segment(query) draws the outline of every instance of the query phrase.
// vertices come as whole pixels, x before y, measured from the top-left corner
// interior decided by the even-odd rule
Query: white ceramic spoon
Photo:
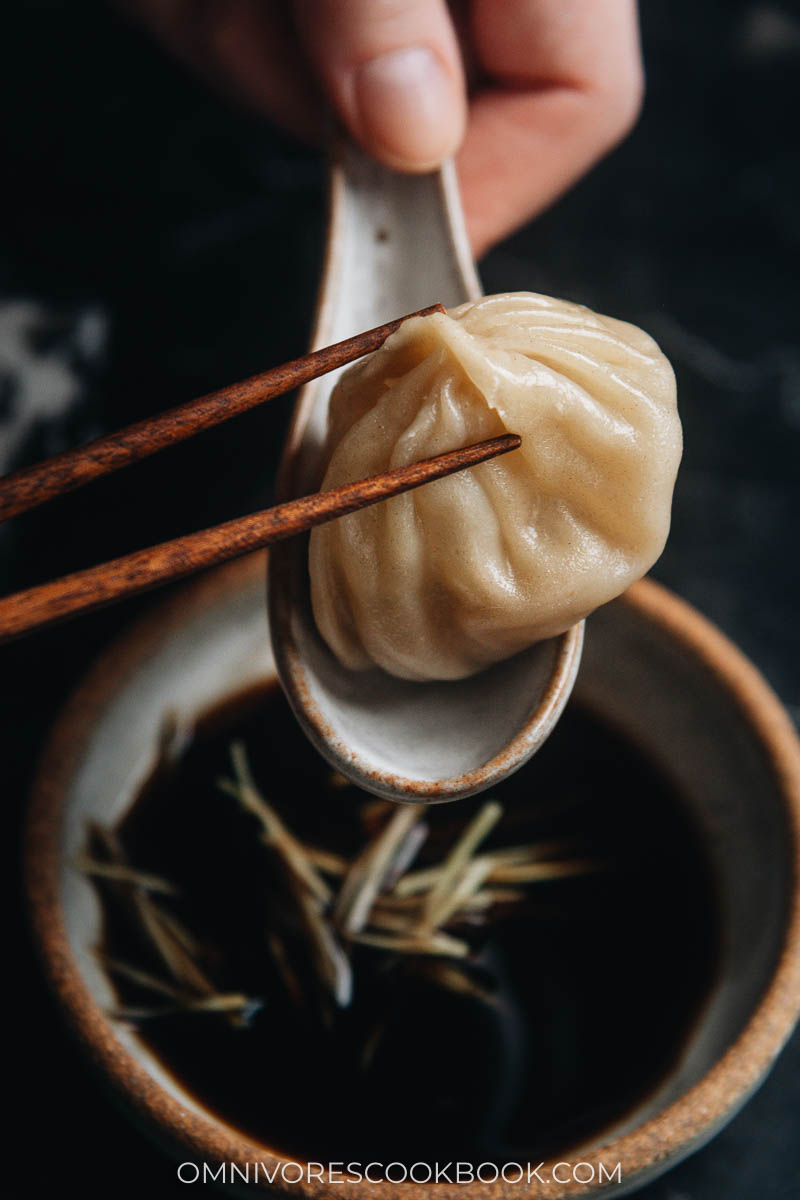
[[[584,623],[465,680],[420,684],[395,678],[378,669],[356,673],[342,668],[319,636],[310,609],[306,537],[281,544],[271,552],[269,584],[271,632],[279,675],[295,713],[311,741],[335,768],[375,795],[402,802],[442,801],[470,795],[496,784],[530,757],[552,731],[572,690],[581,655]],[[380,167],[351,146],[343,146],[332,172],[330,226],[313,349],[439,301],[449,307],[482,295],[466,235],[453,165],[428,176],[401,176]],[[337,372],[306,385],[299,397],[282,464],[279,487],[282,497],[301,494],[319,487],[319,455],[326,431],[329,398]]]

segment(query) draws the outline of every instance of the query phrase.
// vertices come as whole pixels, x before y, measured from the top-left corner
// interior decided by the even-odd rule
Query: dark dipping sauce
[[[534,760],[491,793],[506,811],[481,850],[567,836],[576,854],[609,863],[606,870],[527,886],[525,900],[496,914],[487,924],[447,929],[476,948],[469,978],[496,991],[493,1002],[449,990],[425,974],[431,961],[358,946],[353,950],[354,999],[325,1026],[310,981],[307,1005],[290,998],[267,948],[266,930],[284,903],[271,850],[260,840],[258,823],[215,785],[219,776],[230,775],[230,738],[245,739],[255,780],[294,833],[307,843],[353,856],[366,842],[361,810],[372,799],[353,787],[333,787],[330,768],[306,741],[276,686],[243,696],[205,719],[175,766],[158,770],[118,829],[132,864],[167,877],[181,888],[173,908],[207,950],[200,962],[220,991],[243,992],[264,1002],[244,1029],[217,1015],[186,1013],[143,1023],[139,1035],[159,1060],[206,1108],[251,1137],[294,1158],[322,1162],[532,1162],[563,1153],[616,1121],[660,1085],[685,1043],[713,983],[720,936],[710,865],[686,808],[667,777],[616,730],[573,703]],[[439,861],[487,796],[429,808],[430,835],[413,868]],[[105,906],[105,952],[164,976],[164,970],[113,903],[113,888]],[[152,995],[126,983],[118,988],[125,1004],[153,1004]]]

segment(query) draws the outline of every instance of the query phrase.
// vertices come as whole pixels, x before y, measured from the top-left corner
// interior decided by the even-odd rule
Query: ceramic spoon
[[[378,669],[354,673],[341,666],[318,635],[310,608],[307,565],[307,538],[296,538],[271,553],[269,576],[270,620],[276,664],[290,703],[310,740],[337,770],[371,793],[400,802],[430,802],[467,796],[496,784],[530,757],[553,730],[572,689],[581,656],[584,623],[469,678],[457,681],[416,683],[395,678]],[[450,307],[482,295],[466,236],[453,165],[428,176],[400,176],[380,167],[351,146],[345,146],[332,170],[330,230],[313,346],[321,346],[438,301]],[[305,386],[298,399],[278,481],[282,498],[318,488],[320,451],[326,430],[329,396],[336,379],[335,373]]]

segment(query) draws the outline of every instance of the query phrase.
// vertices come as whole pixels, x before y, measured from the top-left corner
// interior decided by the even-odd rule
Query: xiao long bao
[[[620,593],[649,569],[662,551],[669,529],[671,500],[682,444],[672,368],[653,340],[638,328],[573,304],[529,293],[490,296],[443,313],[407,321],[378,351],[344,373],[332,394],[322,487],[330,488],[508,431],[522,436],[520,450],[313,530],[310,543],[311,596],[317,627],[340,662],[355,670],[377,666],[394,675],[414,680],[459,679],[562,631]]]

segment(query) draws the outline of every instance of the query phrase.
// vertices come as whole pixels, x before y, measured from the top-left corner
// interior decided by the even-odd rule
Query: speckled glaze
[[[585,656],[575,695],[602,710],[678,780],[707,842],[721,900],[723,935],[719,979],[684,1051],[661,1087],[621,1123],[563,1157],[574,1163],[621,1165],[622,1181],[601,1189],[576,1183],[414,1184],[273,1184],[271,1190],[310,1199],[334,1194],[346,1200],[454,1200],[467,1194],[482,1200],[609,1195],[634,1190],[701,1146],[731,1118],[762,1081],[797,1020],[800,996],[800,749],[792,726],[771,690],[736,648],[695,611],[655,584],[645,581],[590,618]],[[264,612],[264,561],[260,554],[213,574],[154,612],[106,653],[75,692],[52,733],[34,789],[25,846],[27,884],[35,932],[51,984],[87,1051],[131,1114],[182,1161],[245,1164],[263,1161],[271,1172],[288,1160],[211,1115],[155,1062],[130,1029],[112,1024],[103,1013],[112,993],[92,954],[100,917],[94,889],[68,865],[81,842],[86,818],[114,819],[124,812],[154,762],[162,719],[168,711],[187,721],[274,670],[267,646]],[[240,1194],[253,1196],[264,1184],[263,1177]],[[609,929],[609,960],[613,963],[614,931]]]
[[[581,656],[584,622],[474,676],[453,682],[416,684],[376,669],[355,675],[341,665],[318,634],[309,600],[307,536],[277,547],[270,556],[270,616],[277,669],[296,716],[310,740],[335,768],[375,795],[406,802],[445,801],[467,796],[497,783],[524,763],[549,736],[572,690]],[[353,147],[344,145],[332,172],[329,234],[313,346],[323,346],[360,330],[439,301],[449,307],[480,297],[481,290],[465,233],[453,165],[427,176],[400,176],[381,167]],[[279,492],[289,498],[320,486],[320,452],[326,435],[329,397],[339,373],[334,372],[301,390],[280,469]]]

